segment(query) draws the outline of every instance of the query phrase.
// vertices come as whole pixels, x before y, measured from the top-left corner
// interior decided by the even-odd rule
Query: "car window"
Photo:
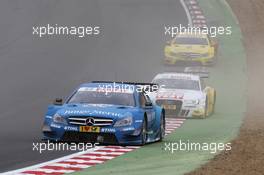
[[[183,37],[176,37],[175,42],[175,44],[190,45],[208,45],[208,40],[205,38],[199,38]]]
[[[74,103],[93,104],[105,104],[116,105],[131,106],[135,106],[134,94],[132,93],[127,93],[109,92],[107,93],[98,91],[88,90],[80,90],[82,91],[77,91],[68,101],[68,103],[72,104]]]
[[[165,79],[161,78],[163,79],[158,79],[154,80],[154,83],[156,83],[163,87],[163,88],[168,89],[177,89],[194,90],[198,90],[198,91],[200,90],[200,86],[199,81],[195,80],[178,79],[171,79],[163,78]]]
[[[140,93],[140,105],[141,107],[145,107],[146,101],[147,103],[147,100],[144,94],[142,93]]]
[[[147,102],[151,103],[151,100],[149,96],[145,93],[144,94],[145,98]]]

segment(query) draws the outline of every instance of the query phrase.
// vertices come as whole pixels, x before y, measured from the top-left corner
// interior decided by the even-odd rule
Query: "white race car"
[[[152,82],[158,84],[160,88],[156,93],[151,94],[151,98],[154,98],[155,103],[160,106],[164,108],[166,112],[166,116],[176,117],[193,118],[205,118],[215,112],[214,111],[216,98],[216,93],[215,89],[204,85],[203,79],[200,75],[185,73],[163,73],[156,75]]]

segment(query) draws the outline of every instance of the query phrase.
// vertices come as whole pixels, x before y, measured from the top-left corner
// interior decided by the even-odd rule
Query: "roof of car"
[[[99,82],[92,82],[84,83],[80,86],[89,87],[97,87],[101,85],[129,85],[136,86],[134,84],[130,84],[118,82],[101,82],[97,81]]]
[[[167,73],[161,73],[155,76],[154,80],[157,79],[175,79],[190,80],[194,80],[199,81],[200,78],[199,75],[190,74],[184,73],[166,72]]]
[[[135,85],[132,85],[126,86],[126,84],[122,84],[118,83],[115,84],[111,83],[96,83],[91,82],[82,84],[78,87],[78,91],[89,91],[108,92],[125,93],[135,93],[136,91]]]
[[[137,85],[123,83],[122,85],[122,83],[108,82],[87,82],[89,83],[84,83],[79,86],[82,87],[87,87],[102,88],[126,88],[130,87],[133,88]]]

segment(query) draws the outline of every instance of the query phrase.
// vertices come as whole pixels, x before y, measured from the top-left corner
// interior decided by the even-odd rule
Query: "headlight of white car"
[[[56,113],[53,117],[53,122],[63,124],[67,124],[67,122],[65,118]]]
[[[200,100],[196,99],[198,100],[186,100],[184,101],[186,105],[198,105],[200,102]]]
[[[126,117],[125,117],[119,120],[115,123],[114,127],[119,127],[128,126],[132,124],[133,122],[133,117],[132,116],[128,116]]]

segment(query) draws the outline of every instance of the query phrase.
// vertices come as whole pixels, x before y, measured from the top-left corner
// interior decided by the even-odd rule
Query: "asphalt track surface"
[[[32,142],[41,142],[41,127],[44,114],[47,106],[56,97],[66,97],[78,84],[94,80],[135,81],[150,81],[156,73],[169,69],[162,66],[163,48],[166,39],[164,35],[164,25],[170,25],[187,24],[187,17],[179,1],[175,0],[77,0],[59,0],[55,1],[51,0],[44,1],[40,0],[1,0],[0,5],[0,79],[1,83],[0,88],[0,172],[16,169],[57,158],[72,153],[53,151],[40,154],[32,150]],[[96,25],[101,26],[101,35],[82,38],[58,36],[47,38],[39,38],[32,35],[32,26],[54,24],[72,26]]]

